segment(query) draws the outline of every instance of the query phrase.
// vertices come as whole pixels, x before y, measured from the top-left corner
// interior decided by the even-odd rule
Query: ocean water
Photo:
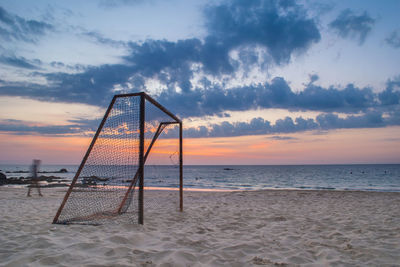
[[[234,165],[230,166],[214,165],[209,166],[199,165],[184,165],[184,187],[189,188],[214,189],[241,190],[280,189],[338,190],[352,190],[373,191],[400,192],[400,164],[393,164],[381,165],[269,165],[244,166]],[[178,168],[174,166],[146,166],[145,171],[145,186],[166,187],[178,187]],[[42,165],[39,171],[45,171],[39,175],[64,177],[72,180],[78,167],[77,165]],[[0,165],[0,170],[8,177],[26,177],[30,175],[28,165]],[[113,173],[114,168],[117,173],[118,166],[108,166],[108,173]],[[69,173],[56,173],[63,168],[67,169]],[[120,177],[125,179],[128,177]]]

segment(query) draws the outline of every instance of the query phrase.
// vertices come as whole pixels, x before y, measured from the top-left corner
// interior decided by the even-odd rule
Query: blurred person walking
[[[40,160],[34,159],[32,164],[31,166],[31,170],[32,178],[31,183],[28,187],[28,191],[27,196],[30,197],[31,197],[31,192],[32,188],[37,188],[39,196],[43,196],[41,193],[39,182],[39,179],[37,174],[39,169],[39,166],[41,162]]]

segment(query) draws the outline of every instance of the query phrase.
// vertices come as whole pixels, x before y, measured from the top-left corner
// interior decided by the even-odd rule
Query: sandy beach
[[[184,192],[184,213],[177,212],[177,194],[172,191],[145,191],[145,197],[160,198],[164,204],[155,205],[153,210],[145,211],[145,226],[129,223],[119,224],[111,223],[99,226],[77,225],[55,225],[51,222],[64,194],[66,189],[54,188],[43,189],[44,198],[38,197],[35,192],[32,198],[26,198],[26,189],[0,187],[0,265],[5,266],[166,266],[298,266],[342,265],[355,266],[400,266],[400,193],[332,191],[306,191],[284,190],[220,192]]]

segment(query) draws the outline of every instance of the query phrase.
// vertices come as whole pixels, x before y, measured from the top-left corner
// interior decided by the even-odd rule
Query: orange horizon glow
[[[215,138],[183,138],[184,165],[263,165],[286,164],[337,164],[378,163],[400,163],[400,144],[396,138],[400,133],[400,127],[388,127],[386,128],[362,129],[350,129],[336,130],[319,135],[315,132],[306,132],[280,136],[296,137],[288,140],[275,140],[267,135]],[[16,135],[9,133],[1,133],[0,151],[7,151],[7,153],[0,153],[0,163],[5,164],[15,163],[24,164],[29,164],[33,158],[42,159],[43,164],[79,164],[83,157],[92,139],[91,137],[65,136]],[[160,160],[164,157],[166,164],[170,164],[167,154],[177,151],[176,139],[159,139],[153,148],[149,162]],[[122,157],[131,150],[122,147],[116,154]]]

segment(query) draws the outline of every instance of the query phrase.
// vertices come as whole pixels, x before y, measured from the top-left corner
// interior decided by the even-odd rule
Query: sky
[[[44,164],[79,164],[114,94],[146,92],[184,121],[184,164],[349,164],[400,163],[400,21],[398,17],[400,1],[394,0],[379,1],[365,0],[322,1],[306,0],[247,1],[133,0],[56,1],[0,0],[0,164],[29,164],[33,158],[40,158]]]

